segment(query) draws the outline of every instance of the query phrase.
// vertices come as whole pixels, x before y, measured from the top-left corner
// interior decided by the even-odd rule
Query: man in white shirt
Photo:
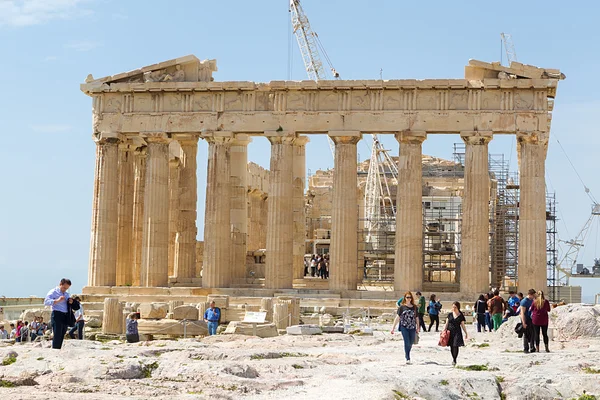
[[[9,335],[9,333],[4,329],[4,325],[0,325],[0,338],[1,340],[8,339]]]
[[[77,331],[79,340],[83,339],[84,322],[83,307],[80,303],[80,308],[74,312],[76,322],[74,327],[71,328],[68,333],[71,339],[75,339],[74,332]],[[77,296],[73,296],[73,300],[80,302],[80,298]]]

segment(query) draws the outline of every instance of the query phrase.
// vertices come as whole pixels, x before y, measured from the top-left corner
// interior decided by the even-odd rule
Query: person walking
[[[524,330],[523,339],[524,353],[532,353],[536,351],[535,342],[535,337],[532,319],[531,316],[531,307],[535,298],[536,291],[533,289],[529,289],[526,297],[522,300],[520,305],[521,313],[521,322]]]
[[[486,332],[486,322],[485,318],[487,307],[487,303],[483,294],[480,295],[474,306],[476,312],[477,324],[477,331],[482,333],[482,327],[484,332]]]
[[[498,289],[495,289],[493,293],[494,297],[489,301],[490,305],[489,309],[493,324],[494,331],[497,331],[500,326],[502,322],[503,315],[507,308],[506,301],[501,297]]]
[[[548,318],[548,314],[551,310],[549,301],[545,299],[544,293],[541,291],[537,291],[537,295],[530,308],[531,312],[531,317],[534,331],[534,335],[536,348],[540,351],[540,329],[542,334],[546,352],[550,352],[549,348],[548,327],[549,320]]]
[[[221,312],[219,308],[215,306],[215,301],[210,301],[210,307],[205,312],[204,317],[204,321],[207,322],[208,328],[208,335],[216,335],[218,326],[221,316]]]
[[[70,296],[67,291],[71,285],[70,279],[62,278],[58,286],[50,290],[46,296],[44,301],[44,305],[51,306],[52,311],[51,316],[51,324],[53,333],[52,346],[53,349],[61,349],[68,326],[69,320],[68,311],[69,313],[68,301]]]
[[[416,294],[419,297],[418,302],[418,308],[419,326],[426,332],[427,330],[424,321],[424,316],[426,309],[426,300],[425,298],[420,291],[417,291]]]
[[[70,329],[68,333],[71,339],[75,339],[74,332],[77,331],[79,340],[83,339],[84,326],[85,324],[83,310],[83,306],[80,305],[79,309],[75,311],[74,315],[75,319],[75,325]],[[73,296],[73,299],[79,302],[82,300],[77,296]]]
[[[439,313],[442,308],[441,303],[437,299],[435,294],[431,294],[429,303],[428,312],[430,320],[430,323],[428,331],[430,332],[433,325],[435,322],[435,331],[438,332],[439,326]]]
[[[126,339],[128,343],[135,343],[139,342],[138,321],[138,314],[134,312],[129,314],[126,323]]]
[[[415,305],[412,293],[410,291],[405,293],[402,303],[398,310],[399,320],[399,329],[403,337],[406,362],[407,365],[411,364],[410,353],[420,328],[418,317],[418,307]]]
[[[450,347],[453,360],[452,365],[456,366],[458,354],[459,354],[459,347],[464,346],[464,340],[468,339],[468,335],[465,324],[465,318],[460,309],[460,303],[456,301],[452,303],[452,310],[448,315],[444,330],[448,330],[450,334],[448,345]],[[464,330],[464,338],[462,334]]]

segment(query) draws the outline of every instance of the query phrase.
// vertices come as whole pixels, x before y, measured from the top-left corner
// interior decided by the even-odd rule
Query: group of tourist
[[[521,293],[509,292],[509,300],[504,300],[497,289],[490,293],[480,295],[474,306],[478,332],[486,331],[486,327],[491,331],[496,331],[509,317],[520,316],[521,322],[516,329],[523,338],[524,353],[540,352],[540,341],[543,336],[546,352],[549,352],[548,323],[548,314],[551,310],[549,301],[545,297],[542,291],[529,290],[526,297]],[[426,298],[418,291],[415,297],[409,290],[397,303],[398,309],[391,333],[393,334],[397,326],[403,338],[406,363],[411,364],[411,347],[419,342],[419,333],[422,328],[424,332],[430,332],[434,324],[437,332],[442,305],[435,294],[431,294],[427,308],[430,320],[429,328],[425,325],[423,317],[425,313]],[[452,303],[452,309],[447,315],[440,339],[440,345],[451,347],[452,365],[456,365],[460,347],[464,346],[468,336],[466,325],[466,319],[462,311],[460,302],[456,301]]]
[[[321,255],[315,254],[309,260],[305,258],[304,263],[304,276],[320,277],[322,279],[327,279],[329,276],[329,255]]]
[[[33,322],[17,320],[15,323],[10,323],[10,327],[9,331],[6,330],[4,325],[0,325],[0,339],[13,339],[17,342],[21,342],[22,343],[36,340],[37,337],[42,336],[48,331],[48,325],[44,322],[43,317],[35,317]]]

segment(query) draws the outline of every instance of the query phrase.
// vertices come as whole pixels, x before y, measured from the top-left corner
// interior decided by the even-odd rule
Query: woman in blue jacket
[[[430,323],[428,331],[430,331],[434,323],[435,323],[436,330],[434,331],[438,332],[439,326],[439,313],[442,308],[442,306],[440,302],[436,300],[436,294],[431,294],[429,303],[428,312],[430,320]]]

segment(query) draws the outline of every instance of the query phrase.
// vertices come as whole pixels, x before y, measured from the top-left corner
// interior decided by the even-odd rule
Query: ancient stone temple
[[[214,82],[215,60],[202,61],[191,55],[100,79],[89,76],[80,89],[93,99],[93,138],[97,145],[88,287],[136,286],[141,287],[167,287],[173,284],[210,289],[235,288],[245,275],[248,244],[266,246],[264,290],[293,289],[294,279],[302,278],[306,217],[304,207],[306,152],[309,135],[328,135],[336,145],[331,212],[331,263],[328,290],[347,294],[357,290],[357,144],[365,133],[394,134],[399,146],[394,286],[396,291],[419,289],[422,283],[422,143],[438,134],[459,134],[466,145],[465,155],[460,292],[465,295],[487,291],[489,284],[489,206],[488,145],[495,135],[517,135],[520,171],[519,268],[519,289],[546,287],[545,202],[545,163],[553,105],[559,80],[565,77],[557,70],[539,68],[512,62],[511,67],[471,60],[465,70],[465,79],[328,81]],[[247,146],[256,135],[266,137],[271,143],[268,201],[260,190],[249,190]],[[197,162],[208,164],[202,270],[201,278],[196,271]],[[208,142],[208,160],[197,160],[198,140]]]

